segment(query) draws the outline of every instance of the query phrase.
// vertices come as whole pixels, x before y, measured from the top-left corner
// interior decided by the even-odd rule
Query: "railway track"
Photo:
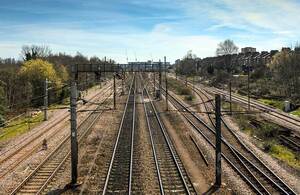
[[[300,138],[296,136],[291,135],[293,136],[291,136],[279,135],[279,139],[282,144],[287,146],[291,149],[297,152],[300,152]]]
[[[279,111],[275,108],[270,107],[262,104],[258,102],[255,100],[251,100],[250,105],[255,108],[262,111],[267,111],[266,113],[275,117],[283,120],[293,125],[300,126],[300,119],[294,116],[292,116],[286,113]],[[248,104],[248,100],[245,98],[235,94],[233,94],[232,97],[233,100],[239,103],[241,103],[245,105]],[[211,92],[215,93],[219,93],[223,95],[227,98],[229,99],[229,97],[228,93],[223,91],[224,90],[216,89],[208,90],[211,94]]]
[[[161,120],[153,103],[150,99],[149,93],[145,87],[142,94],[143,98],[144,108],[147,121],[147,124],[151,140],[152,148],[156,166],[157,172],[157,177],[159,182],[159,186],[161,194],[196,194],[195,190],[175,149]]]
[[[248,148],[241,141],[237,145],[229,143],[228,140],[222,137],[222,146],[223,150],[222,155],[223,157],[232,167],[252,188],[256,193],[261,194],[272,194],[276,193],[285,194],[297,194],[287,185],[272,171]],[[194,129],[201,134],[212,147],[215,147],[215,133],[214,129],[209,126],[197,115],[186,106],[173,96],[169,95],[169,99],[176,109],[179,110],[183,117],[187,119],[187,120]],[[226,127],[226,122],[222,124]],[[163,92],[165,96],[165,91],[163,88]],[[242,151],[241,148],[245,148]]]
[[[10,194],[39,194],[44,193],[48,185],[58,172],[62,170],[66,162],[70,157],[70,134],[64,138],[50,154],[30,173],[30,175],[25,178]],[[79,124],[78,129],[78,135],[79,139],[78,140],[79,144],[84,137],[89,133],[92,128],[94,124],[104,111],[99,112],[91,112],[86,119]],[[96,110],[101,108],[102,105],[108,103],[110,96],[109,96],[97,106]]]
[[[275,117],[281,120],[285,123],[289,124],[297,128],[298,130],[300,127],[300,118],[295,116],[293,116],[287,113],[285,113],[269,106],[263,104],[257,101],[258,100],[251,99],[251,100],[250,104],[252,108],[255,108],[273,117]],[[206,88],[205,91],[210,94],[220,94],[224,96],[228,99],[229,99],[229,93],[226,91],[220,89],[214,88]],[[232,94],[232,101],[236,102],[243,105],[247,105],[248,103],[248,99],[237,94]],[[189,85],[192,85],[192,83],[188,81]],[[181,82],[185,82],[181,79],[180,78]],[[194,87],[197,88],[199,87]]]
[[[1,167],[0,170],[1,174],[0,175],[0,179],[7,175],[9,173],[13,170],[22,162],[32,155],[32,154],[40,149],[41,149],[43,139],[51,140],[53,136],[58,136],[58,132],[59,134],[61,129],[61,125],[68,122],[69,115],[66,111],[66,114],[54,121],[49,125],[41,131],[36,132],[34,135],[24,138],[13,147],[14,151],[7,150],[4,152],[0,154],[5,156],[0,160],[0,163]],[[111,90],[111,86],[108,86],[103,92],[101,89],[101,93],[104,93],[104,95],[109,96],[111,95],[110,88]],[[98,93],[90,99],[95,99],[99,93]],[[48,133],[49,129],[50,130],[54,128],[55,130],[53,131]],[[66,135],[61,135],[64,136],[68,136]],[[106,93],[110,92],[110,94]]]
[[[129,92],[129,93],[123,114],[119,129],[112,156],[106,178],[102,194],[131,194],[132,171],[133,151],[134,136],[135,126],[135,89],[135,77],[134,75]]]
[[[300,140],[299,136],[292,134],[291,136],[281,135],[278,136],[279,140],[281,143],[281,144],[285,145],[291,149],[297,152],[300,152],[300,143],[299,145]],[[222,117],[221,120],[223,124],[223,128],[228,131],[229,131],[232,136],[234,136],[233,138],[237,143],[242,145],[244,147],[241,149],[246,149],[247,151],[249,150],[237,137],[232,129],[230,128],[229,127],[223,119]],[[203,102],[207,101],[210,99],[206,93],[206,92],[198,88],[192,88],[202,101]],[[215,126],[211,116],[209,114],[208,116],[210,121],[213,126],[214,128]],[[207,113],[210,109],[207,104],[204,104],[206,112],[207,110]],[[211,103],[210,101],[210,106],[213,110],[215,107],[215,106],[212,101]],[[203,95],[205,98],[205,99],[202,97]],[[190,84],[189,85],[191,88]]]
[[[15,152],[15,150],[20,150],[20,148],[27,144],[32,142],[32,140],[33,140],[40,136],[64,120],[68,121],[65,119],[69,116],[67,111],[62,116],[58,117],[49,125],[43,125],[40,127],[44,130],[37,133],[33,135],[35,136],[29,135],[31,136],[25,136],[15,144],[9,147],[10,148],[3,151],[1,151],[0,156],[1,156],[0,161],[1,164],[6,159],[8,155],[13,155],[11,154]],[[98,93],[94,95],[94,96],[90,98],[91,100],[96,98],[101,93],[103,93],[102,89],[101,92]],[[105,91],[104,89],[104,93],[108,93],[106,92],[112,87],[111,84],[109,85],[107,85]]]

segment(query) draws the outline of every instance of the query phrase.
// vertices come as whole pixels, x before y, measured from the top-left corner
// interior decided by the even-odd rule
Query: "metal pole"
[[[153,73],[154,85],[154,95],[155,93],[155,89],[156,91],[155,86],[156,84],[155,71]]]
[[[166,94],[166,100],[165,98],[166,102],[166,111],[168,111],[168,85],[167,72],[166,57],[167,56],[164,56],[164,60],[165,70],[165,80]]]
[[[159,99],[161,99],[161,94],[162,80],[162,64],[160,60],[159,61],[159,92],[158,96],[159,94]]]
[[[77,132],[77,109],[76,111],[77,105],[77,82],[76,84],[77,77],[77,73],[75,73],[74,78],[71,82],[71,93],[70,100],[71,122],[71,172],[72,176],[71,185],[75,185],[77,182],[77,178],[78,172],[77,174],[78,155],[78,151]]]
[[[248,89],[248,110],[250,110],[250,67],[249,64],[247,70],[248,68],[248,87],[247,85]]]
[[[105,79],[106,76],[105,68],[106,64],[106,55],[104,58],[104,67],[103,76],[105,80],[106,78]]]
[[[47,108],[48,110],[48,80],[46,77],[44,85],[45,90],[44,88],[44,121],[47,121],[48,119]]]
[[[230,105],[230,115],[232,115],[232,82],[230,77],[229,88],[229,95],[230,101],[229,99],[230,103],[229,101]]]
[[[219,94],[216,94],[215,97],[215,102],[216,108],[215,106],[216,124],[216,154],[215,152],[216,158],[216,178],[215,185],[216,187],[220,187],[221,185],[221,99]]]
[[[124,93],[124,85],[125,73],[123,71],[122,84],[122,96]]]
[[[116,83],[115,76],[116,78],[115,73],[113,77],[114,81],[113,79],[113,84],[114,96],[113,94],[114,98],[113,96],[114,100],[113,98],[114,105],[114,109],[116,109]]]
[[[193,84],[192,89],[194,95],[195,92],[195,76],[193,74],[192,80]]]

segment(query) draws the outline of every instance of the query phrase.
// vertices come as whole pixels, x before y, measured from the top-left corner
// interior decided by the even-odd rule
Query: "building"
[[[245,53],[243,54],[248,53],[255,53],[256,52],[256,48],[250,47],[246,47],[241,49],[241,53]]]

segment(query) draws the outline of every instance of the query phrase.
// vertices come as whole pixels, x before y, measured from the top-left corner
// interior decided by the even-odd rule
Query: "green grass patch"
[[[33,117],[23,117],[11,122],[12,123],[7,124],[7,126],[5,127],[0,129],[0,142],[5,141],[14,137],[22,134],[27,132],[31,129],[38,125],[39,123],[43,121],[43,113],[40,113]]]
[[[258,99],[259,101],[266,105],[267,105],[277,108],[281,110],[284,108],[284,103],[283,101],[268,99]]]
[[[168,84],[169,88],[173,91],[178,95],[184,96],[184,99],[187,101],[191,101],[195,98],[191,89],[187,87],[182,83],[176,80],[177,79],[169,78],[168,80]]]
[[[295,115],[296,116],[300,117],[300,106],[298,109],[291,112],[291,114]]]
[[[295,155],[291,150],[283,146],[276,144],[275,144],[270,147],[270,151],[269,153],[276,158],[285,162],[291,166],[295,168],[300,169],[300,161],[299,156]]]

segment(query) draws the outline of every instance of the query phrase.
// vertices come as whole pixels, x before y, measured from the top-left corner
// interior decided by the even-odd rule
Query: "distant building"
[[[241,49],[241,53],[245,54],[246,53],[255,53],[256,52],[256,48],[250,47],[246,47]]]
[[[280,51],[285,52],[290,52],[291,50],[291,48],[287,47],[282,47],[282,50]]]

